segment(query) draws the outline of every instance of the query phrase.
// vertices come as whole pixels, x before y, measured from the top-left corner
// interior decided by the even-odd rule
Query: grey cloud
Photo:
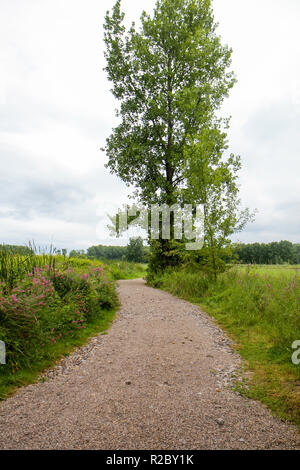
[[[100,164],[95,163],[92,152],[102,147],[115,122],[114,113],[115,103],[109,92],[110,86],[101,70],[103,63],[100,28],[105,10],[111,7],[111,1],[91,0],[88,10],[79,2],[44,1],[42,6],[38,0],[0,2],[0,43],[6,62],[3,73],[6,89],[6,99],[0,105],[0,150],[1,165],[0,184],[0,223],[2,240],[21,243],[33,237],[40,243],[49,243],[49,234],[53,234],[58,245],[79,248],[99,242],[95,226],[106,218],[104,214],[123,204],[127,191],[125,185],[102,166],[105,157],[98,152]],[[260,210],[255,223],[236,236],[243,241],[265,241],[285,239],[299,242],[300,186],[300,142],[299,138],[300,112],[295,99],[287,97],[286,89],[275,88],[273,95],[265,89],[268,78],[276,70],[286,84],[286,61],[279,55],[272,70],[272,58],[264,70],[265,49],[260,49],[262,37],[270,32],[268,39],[270,46],[274,41],[274,48],[283,43],[288,46],[293,37],[286,28],[280,42],[274,31],[281,22],[277,7],[272,11],[276,17],[268,24],[270,1],[260,7],[259,36],[251,36],[252,21],[242,15],[244,8],[255,19],[258,11],[250,0],[237,8],[236,1],[215,0],[220,23],[225,26],[224,37],[236,52],[235,59],[241,73],[240,91],[229,105],[229,115],[234,108],[230,147],[233,152],[241,154],[244,167],[242,174],[242,197],[244,204]],[[124,9],[130,11],[130,19],[136,19],[138,9],[151,9],[155,2],[124,0]],[[262,68],[261,82],[257,80],[257,72],[253,70],[253,57]],[[293,11],[283,6],[285,22],[296,17]],[[78,137],[79,154],[72,170],[72,151],[76,151]],[[47,147],[54,138],[60,139],[50,152]],[[298,8],[298,0],[291,0],[291,8]],[[68,151],[71,138],[76,139],[71,151]],[[79,40],[77,23],[83,26]],[[232,20],[237,11],[241,21]],[[296,44],[291,54],[297,59]],[[55,22],[55,37],[50,37]],[[247,82],[246,75],[253,78]],[[85,147],[90,154],[85,156]]]

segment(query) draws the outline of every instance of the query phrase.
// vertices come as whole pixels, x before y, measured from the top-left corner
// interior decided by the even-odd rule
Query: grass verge
[[[300,394],[299,367],[291,363],[278,363],[272,354],[273,344],[273,339],[257,327],[243,328],[236,325],[231,316],[219,309],[213,307],[204,301],[199,304],[201,308],[205,311],[217,321],[218,325],[222,327],[233,341],[235,350],[239,353],[244,360],[245,370],[249,372],[243,379],[236,382],[235,389],[245,396],[252,399],[262,401],[269,409],[283,420],[288,420],[297,425],[300,431]]]
[[[110,326],[116,314],[117,308],[110,310],[104,310],[101,312],[101,316],[96,317],[92,322],[88,323],[85,329],[77,333],[76,337],[72,337],[64,338],[54,346],[50,345],[45,346],[42,356],[29,367],[23,368],[13,373],[1,375],[1,364],[0,367],[0,400],[2,400],[13,394],[19,387],[31,384],[37,381],[39,377],[43,381],[43,371],[55,365],[61,358],[70,354],[78,347],[82,346],[88,342],[92,337],[102,333],[104,334]]]
[[[171,270],[153,279],[150,284],[154,287],[158,287],[202,307],[224,329],[234,342],[235,348],[244,359],[245,367],[249,373],[236,386],[239,392],[250,398],[259,400],[266,405],[283,420],[288,420],[300,427],[300,365],[293,364],[291,358],[293,353],[292,344],[294,340],[300,340],[299,304],[300,298],[300,285],[298,272],[284,269],[280,271],[277,267],[274,271],[257,268],[243,269],[229,271],[219,276],[217,283],[212,282],[200,272],[190,272],[186,270]]]
[[[105,263],[109,269],[111,275],[114,280],[120,280],[144,278],[147,272],[147,264],[137,263],[125,261],[105,261]]]

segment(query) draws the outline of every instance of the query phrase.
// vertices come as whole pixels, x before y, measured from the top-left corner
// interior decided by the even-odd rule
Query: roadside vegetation
[[[215,318],[218,324],[225,329],[234,342],[236,348],[246,362],[250,377],[236,384],[239,391],[251,398],[258,399],[267,405],[283,419],[288,419],[300,426],[300,365],[292,364],[292,345],[295,340],[300,340],[300,275],[298,266],[252,266],[234,266],[218,276],[216,283],[206,274],[198,270],[185,267],[178,269],[170,269],[151,278],[150,285],[166,290],[175,295],[200,305],[208,313]]]
[[[113,279],[118,280],[132,279],[145,278],[147,271],[147,264],[129,262],[120,260],[121,261],[104,261],[109,270]]]
[[[52,366],[58,359],[67,354],[76,347],[85,343],[89,337],[105,331],[109,326],[118,305],[116,290],[116,280],[143,276],[145,270],[145,266],[123,261],[108,264],[86,258],[69,258],[61,255],[49,254],[37,255],[31,248],[25,255],[23,250],[13,250],[3,246],[0,250],[0,341],[4,341],[6,348],[6,364],[0,364],[0,399],[4,398],[18,386],[31,383],[48,367]]]

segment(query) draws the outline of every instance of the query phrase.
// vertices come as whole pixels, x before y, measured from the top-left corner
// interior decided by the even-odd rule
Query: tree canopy
[[[239,261],[240,262],[246,264],[281,264],[285,263],[294,264],[300,264],[300,244],[295,244],[285,240],[285,241],[265,243],[239,244],[235,244],[234,251]]]
[[[123,23],[124,17],[118,0],[114,6],[111,14],[107,13],[104,27],[108,78],[113,84],[112,92],[121,104],[117,113],[120,123],[107,140],[106,151],[109,158],[108,167],[128,184],[136,187],[136,194],[143,203],[163,203],[172,204],[183,199],[182,188],[185,182],[184,167],[185,163],[184,152],[189,145],[188,137],[193,135],[196,139],[201,128],[211,126],[216,121],[215,114],[235,82],[233,73],[227,70],[231,62],[231,49],[221,44],[220,38],[217,34],[210,0],[166,0],[158,1],[152,16],[142,12],[140,30],[136,30],[134,23],[127,32]]]

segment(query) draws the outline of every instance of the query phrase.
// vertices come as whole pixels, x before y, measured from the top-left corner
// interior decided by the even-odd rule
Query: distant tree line
[[[287,263],[292,264],[300,264],[300,244],[294,244],[288,241],[281,241],[279,242],[263,243],[241,244],[235,245],[234,252],[239,262],[245,264],[283,264]]]
[[[87,256],[88,258],[102,260],[123,260],[130,261],[138,263],[146,263],[148,260],[148,249],[143,246],[143,240],[141,237],[131,238],[127,246],[112,246],[98,245],[89,247],[86,252],[83,250],[71,250],[69,257],[83,257]]]
[[[244,264],[300,264],[300,244],[294,244],[288,241],[282,241],[278,242],[243,244],[234,244],[233,254],[238,262]],[[140,263],[148,263],[149,248],[143,246],[143,241],[141,237],[136,238],[131,238],[127,246],[112,246],[98,245],[89,247],[87,251],[83,250],[71,250],[68,256],[78,258],[87,258],[105,260],[125,260]],[[6,250],[12,253],[22,255],[30,255],[32,252],[32,248],[28,246],[1,244],[0,250]],[[221,258],[229,264],[232,260],[229,254],[225,253]],[[67,255],[67,249],[55,250],[56,254]]]
[[[0,250],[4,250],[10,253],[22,255],[30,255],[32,252],[32,248],[31,248],[27,246],[12,245],[6,244],[1,244],[0,246]]]
[[[115,246],[95,245],[97,246],[92,246],[87,249],[87,257],[101,260],[99,259],[114,260],[121,260],[126,257],[126,246]]]
[[[29,243],[29,246],[21,245],[0,244],[0,250],[9,252],[7,253],[17,254],[23,256],[25,256],[35,254],[42,254],[45,252],[50,253],[54,255],[62,255],[66,256],[67,254],[67,249],[57,249],[51,246],[47,248],[47,247],[43,248],[37,247],[33,244]]]

